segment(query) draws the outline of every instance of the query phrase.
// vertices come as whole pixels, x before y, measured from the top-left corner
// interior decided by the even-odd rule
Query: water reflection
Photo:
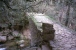
[[[6,50],[6,48],[0,48],[0,50]]]

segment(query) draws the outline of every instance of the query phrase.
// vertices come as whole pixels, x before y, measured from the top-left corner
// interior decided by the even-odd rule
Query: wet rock
[[[29,40],[20,40],[16,42],[17,46],[20,48],[26,47],[29,46],[30,42],[29,44]]]
[[[7,37],[5,36],[0,36],[0,42],[6,42],[7,41]]]
[[[23,40],[21,40],[16,43],[20,44],[26,42]]]
[[[13,31],[12,33],[14,37],[19,37],[20,36],[18,31]]]
[[[8,36],[8,40],[11,40],[15,38],[12,36]]]
[[[6,48],[0,48],[0,50],[6,50]]]
[[[20,47],[24,47],[25,46],[24,42],[26,41],[23,40],[18,41],[17,43]]]

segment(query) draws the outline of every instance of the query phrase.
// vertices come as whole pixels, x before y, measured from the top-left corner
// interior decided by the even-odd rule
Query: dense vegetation
[[[18,49],[24,49],[19,47],[21,47],[25,46],[24,48],[28,46],[33,47],[42,47],[42,45],[47,46],[44,48],[48,48],[52,50],[52,45],[51,47],[49,42],[50,40],[53,41],[55,36],[55,31],[52,24],[50,24],[51,21],[52,20],[59,22],[58,24],[61,24],[71,29],[76,31],[76,7],[75,3],[76,5],[76,0],[0,0],[0,45],[1,43],[5,44],[1,47],[7,46],[9,46],[4,48],[10,48],[12,46],[16,46],[20,48]],[[36,18],[35,20],[35,14],[38,18],[39,16],[39,20],[38,22]],[[61,30],[65,31],[61,28],[63,27],[60,27],[60,32],[61,35],[61,32],[64,33],[64,32],[61,31]],[[47,19],[48,17],[46,16],[49,16],[49,19]],[[55,25],[54,28],[57,25],[53,24]],[[60,35],[58,35],[58,36],[62,36]],[[11,42],[10,43],[10,44],[7,43]],[[42,17],[43,19],[40,18]],[[58,30],[58,28],[56,29]],[[50,19],[51,17],[51,20]],[[57,32],[58,33],[59,31]]]

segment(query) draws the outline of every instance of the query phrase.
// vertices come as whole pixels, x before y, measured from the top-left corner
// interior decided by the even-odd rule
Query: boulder
[[[52,24],[44,23],[42,25],[43,33],[42,31],[42,36],[43,40],[47,41],[52,40],[53,40],[55,36],[54,32],[55,34],[55,31]]]
[[[7,41],[7,37],[5,36],[0,36],[0,42],[6,42]]]
[[[12,36],[8,36],[8,40],[11,40],[15,38]]]
[[[41,37],[40,36],[41,32],[38,30],[37,26],[31,18],[29,20],[29,28],[30,26],[29,30],[30,28],[31,38],[31,46],[37,46],[39,41],[41,41]]]
[[[13,31],[12,33],[14,37],[19,37],[20,36],[18,31]]]
[[[50,34],[55,32],[55,31],[52,24],[44,23],[42,25],[43,33],[45,34],[50,33]]]
[[[30,46],[28,45],[30,44],[28,40],[20,40],[15,43],[18,45],[19,48]]]

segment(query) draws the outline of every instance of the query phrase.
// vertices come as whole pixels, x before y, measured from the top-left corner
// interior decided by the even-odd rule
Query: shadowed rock
[[[54,39],[55,35],[54,33],[55,31],[52,24],[44,23],[43,22],[42,29],[43,29],[42,36],[43,40],[47,41],[52,40]]]

